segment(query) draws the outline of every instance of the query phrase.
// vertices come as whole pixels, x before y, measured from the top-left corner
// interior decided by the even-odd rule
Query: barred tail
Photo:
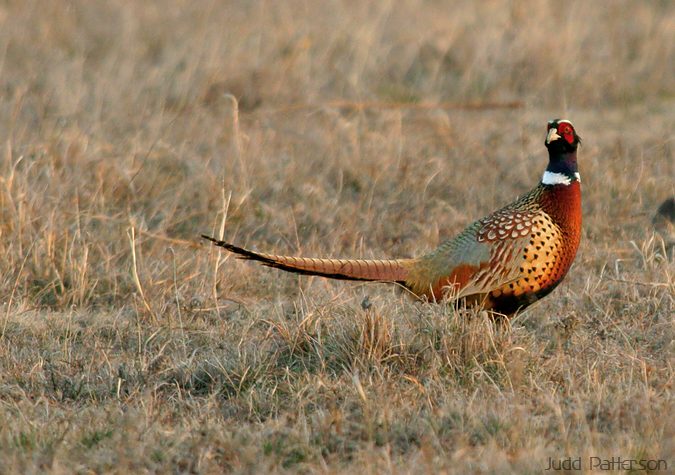
[[[231,252],[237,254],[239,258],[261,262],[264,265],[300,274],[314,275],[337,279],[348,280],[375,281],[405,283],[412,259],[382,260],[340,259],[305,258],[299,257],[283,256],[254,252],[202,234],[202,238],[207,239],[217,246],[222,247]]]

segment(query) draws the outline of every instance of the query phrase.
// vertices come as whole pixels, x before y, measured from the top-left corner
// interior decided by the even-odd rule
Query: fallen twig
[[[373,110],[398,109],[419,110],[481,110],[508,109],[516,109],[524,107],[523,101],[495,102],[440,103],[403,103],[399,102],[357,101],[330,101],[325,103],[301,103],[291,104],[283,107],[259,109],[255,113],[280,113],[311,109],[334,108],[354,110],[364,110],[368,109]]]

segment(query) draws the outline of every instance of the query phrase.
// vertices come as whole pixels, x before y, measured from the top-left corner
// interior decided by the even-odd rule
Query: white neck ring
[[[560,173],[545,171],[542,178],[542,184],[549,185],[570,185],[574,181],[581,181],[580,174],[577,172],[574,173],[574,178],[572,178],[567,175]]]

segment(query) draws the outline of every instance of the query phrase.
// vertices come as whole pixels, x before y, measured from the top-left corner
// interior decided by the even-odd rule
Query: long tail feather
[[[242,259],[252,260],[260,262],[264,265],[300,274],[313,275],[337,279],[348,280],[394,282],[405,284],[411,259],[383,260],[341,259],[307,258],[275,255],[251,251],[203,234],[202,238],[209,240],[215,245],[223,248],[237,255]]]

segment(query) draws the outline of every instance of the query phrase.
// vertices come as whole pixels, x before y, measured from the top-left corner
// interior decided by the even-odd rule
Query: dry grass
[[[651,216],[660,202],[674,193],[675,8],[671,2],[420,2],[247,2],[130,1],[76,0],[65,2],[10,1],[0,6],[0,473],[182,472],[425,473],[540,473],[550,458],[589,456],[663,459],[675,467],[673,384],[674,266],[660,237],[652,235]],[[570,117],[585,140],[579,161],[584,182],[584,236],[577,260],[565,283],[544,301],[507,326],[496,326],[483,314],[461,314],[450,307],[413,303],[395,289],[292,276],[235,261],[198,240],[199,233],[215,233],[257,249],[313,255],[378,257],[418,255],[536,183],[545,165],[543,134],[547,118]],[[225,92],[240,98],[239,133]],[[522,105],[515,108],[461,108],[482,103]],[[452,104],[446,109],[427,108],[430,103]]]

